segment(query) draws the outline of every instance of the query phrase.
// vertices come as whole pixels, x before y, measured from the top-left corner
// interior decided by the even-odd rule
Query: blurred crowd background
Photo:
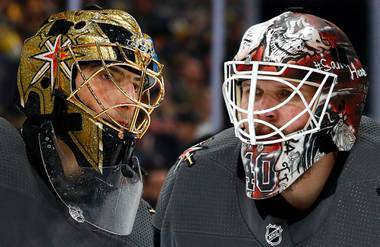
[[[81,0],[81,5],[97,4],[105,8],[117,8],[125,10],[135,17],[144,31],[152,36],[155,42],[155,47],[161,61],[165,66],[166,97],[161,107],[153,115],[153,120],[150,130],[138,145],[137,154],[140,158],[142,166],[148,173],[145,179],[144,198],[154,206],[162,183],[169,169],[175,162],[177,158],[185,149],[228,125],[225,111],[219,128],[215,128],[211,121],[212,105],[211,69],[213,61],[211,56],[212,40],[212,10],[216,0],[107,0],[99,1]],[[369,30],[368,20],[368,1],[340,1],[310,0],[306,1],[276,0],[224,0],[224,23],[220,24],[225,29],[224,52],[224,60],[231,59],[238,48],[241,36],[248,26],[278,15],[289,6],[305,6],[312,13],[333,21],[347,33],[354,45],[366,68],[369,62],[368,34]],[[17,109],[13,101],[13,95],[16,89],[16,79],[19,57],[24,40],[35,33],[46,18],[51,14],[69,8],[69,0],[0,0],[0,116],[5,117],[17,127],[21,125],[24,119],[22,114]],[[222,75],[222,65],[220,65],[220,74]]]

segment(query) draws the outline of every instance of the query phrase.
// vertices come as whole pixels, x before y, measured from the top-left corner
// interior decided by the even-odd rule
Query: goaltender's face
[[[135,108],[132,104],[132,99],[137,99],[138,92],[141,78],[140,75],[133,73],[123,66],[112,66],[108,68],[109,74],[100,63],[91,63],[89,64],[81,65],[80,67],[85,78],[91,78],[77,93],[77,95],[82,102],[92,110],[97,113],[105,112],[100,117],[111,123],[115,121],[123,127],[129,127]],[[77,89],[85,82],[80,73],[78,72],[75,78],[75,83]],[[121,89],[125,92],[123,93],[120,89]]]
[[[280,104],[285,101],[290,97],[294,90],[290,87],[277,81],[265,80],[258,80],[257,82],[255,94],[254,109],[256,111],[264,110],[272,108]],[[289,101],[282,106],[269,111],[258,114],[254,114],[253,118],[262,120],[279,128],[283,126],[305,109],[305,105],[301,98],[298,94],[295,94]],[[310,117],[310,113],[306,112],[282,131],[285,135],[304,128]],[[250,80],[246,80],[242,82],[241,89],[241,107],[244,109],[248,109],[250,89]],[[304,85],[299,90],[308,104],[316,91],[316,87]],[[274,132],[272,128],[261,123],[256,123],[255,126],[256,135],[264,135]],[[244,122],[244,128],[248,131],[248,123]],[[297,87],[297,83],[290,82]],[[248,117],[244,113],[243,118]]]

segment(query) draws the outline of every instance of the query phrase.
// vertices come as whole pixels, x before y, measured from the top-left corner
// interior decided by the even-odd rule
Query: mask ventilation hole
[[[47,89],[50,85],[50,81],[47,77],[43,77],[41,81],[40,82],[41,86],[43,89]]]
[[[86,23],[87,22],[81,21],[77,23],[76,23],[74,27],[76,29],[83,29],[81,28],[85,27]]]

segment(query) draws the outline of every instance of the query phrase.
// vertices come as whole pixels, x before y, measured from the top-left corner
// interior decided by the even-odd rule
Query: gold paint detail
[[[146,133],[151,121],[150,116],[163,100],[165,92],[163,74],[163,65],[152,57],[153,45],[149,36],[142,33],[138,24],[132,16],[122,10],[82,10],[80,11],[67,11],[50,16],[47,23],[41,27],[37,34],[25,41],[20,61],[17,84],[20,97],[20,103],[23,107],[27,106],[31,94],[35,94],[39,99],[39,114],[50,114],[54,111],[55,99],[55,92],[60,91],[67,99],[67,113],[81,114],[82,122],[82,131],[69,131],[69,136],[89,163],[99,171],[103,169],[103,149],[102,136],[105,125],[119,133],[119,138],[124,138],[126,132],[130,132],[140,139]],[[104,107],[101,101],[102,112],[95,112],[79,100],[77,93],[82,87],[90,87],[90,78],[85,78],[81,69],[81,63],[89,61],[97,61],[102,63],[102,69],[106,71],[112,66],[126,66],[140,72],[141,79],[137,99],[130,97],[113,80],[114,85],[130,100],[128,104],[120,104]],[[133,34],[130,41],[123,45],[111,42],[98,25],[99,23],[115,25],[125,28]],[[128,122],[128,126],[124,126],[111,117],[107,118],[109,111],[118,107],[135,107],[132,117]],[[74,23],[65,35],[50,36],[49,32],[56,20],[64,20]],[[74,67],[77,72],[84,79],[84,83],[78,88],[72,88],[74,78],[72,78]],[[74,28],[76,23],[85,22],[85,27],[78,29]],[[147,77],[154,82],[145,87]],[[50,83],[40,83],[47,78]],[[156,97],[154,99],[152,91]]]

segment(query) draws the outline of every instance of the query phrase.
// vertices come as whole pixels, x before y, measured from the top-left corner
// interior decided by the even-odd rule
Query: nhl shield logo
[[[266,228],[265,238],[268,244],[272,245],[270,246],[275,246],[281,243],[282,239],[282,232],[283,230],[281,226],[280,226],[269,224]]]

